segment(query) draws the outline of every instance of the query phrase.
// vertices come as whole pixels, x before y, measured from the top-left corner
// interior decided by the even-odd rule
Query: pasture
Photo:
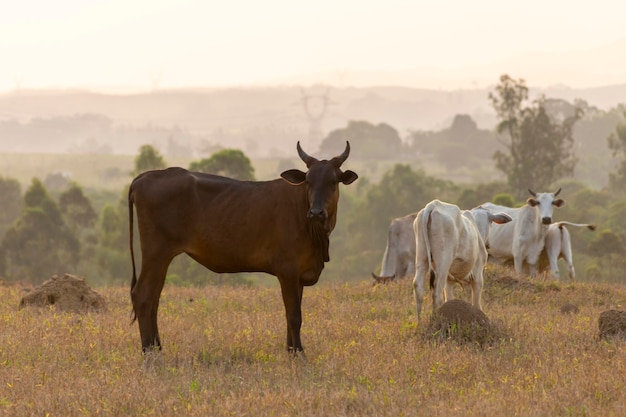
[[[143,370],[138,324],[130,323],[131,306],[128,287],[95,288],[107,300],[108,312],[82,315],[57,311],[54,307],[17,309],[24,290],[17,285],[0,285],[0,416],[174,415],[207,416],[554,416],[625,416],[626,404],[623,391],[626,372],[626,342],[620,339],[598,340],[598,317],[604,309],[621,309],[626,303],[626,287],[616,284],[556,283],[517,277],[509,270],[489,265],[485,274],[484,310],[498,330],[497,338],[484,345],[431,335],[426,326],[431,306],[431,293],[427,291],[424,320],[417,323],[410,279],[372,287],[369,279],[353,285],[326,284],[324,273],[318,286],[304,288],[302,337],[306,355],[294,358],[286,354],[284,309],[278,288],[209,287],[185,288],[166,285],[162,295],[159,316],[163,350],[152,366]],[[568,302],[577,305],[580,311],[569,315],[559,309]],[[467,299],[470,291],[457,288],[457,297]]]

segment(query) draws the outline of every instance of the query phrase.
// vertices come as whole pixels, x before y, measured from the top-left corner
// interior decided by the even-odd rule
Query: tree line
[[[470,208],[487,201],[514,206],[523,204],[531,187],[536,191],[552,191],[561,186],[567,205],[557,213],[558,219],[600,225],[596,233],[572,232],[575,260],[585,266],[579,275],[582,279],[616,279],[618,271],[624,268],[626,226],[626,109],[606,137],[604,146],[619,163],[610,173],[608,185],[602,189],[592,188],[583,183],[569,179],[578,161],[574,135],[576,125],[590,109],[582,103],[561,103],[542,97],[530,101],[525,81],[504,75],[489,97],[498,116],[498,125],[487,136],[477,131],[468,117],[458,114],[450,129],[473,133],[465,139],[472,146],[484,142],[483,152],[489,152],[495,167],[504,174],[502,180],[473,183],[459,183],[434,177],[399,160],[376,184],[363,175],[353,189],[343,190],[339,205],[339,221],[331,239],[331,259],[325,275],[341,281],[364,279],[379,266],[386,239],[387,228],[393,218],[417,211],[435,197],[456,204],[463,208]],[[101,285],[127,283],[130,275],[127,189],[121,190],[117,201],[109,201],[98,214],[87,192],[76,182],[69,182],[63,190],[51,193],[39,179],[35,178],[23,195],[16,179],[0,177],[0,194],[5,208],[0,213],[0,275],[6,280],[39,283],[52,275],[69,272],[88,277],[90,281]],[[331,131],[321,144],[320,153],[332,155],[350,139],[355,154],[367,155],[370,150],[383,159],[418,146],[424,135],[416,134],[414,143],[404,144],[392,127],[384,124],[378,126],[362,121],[352,121],[344,128]],[[223,149],[190,164],[189,169],[254,181],[254,168],[249,158],[239,149]],[[183,285],[200,285],[210,283],[251,284],[251,274],[235,274],[228,277],[212,273],[185,256],[180,256],[171,264],[167,280]],[[147,170],[164,168],[168,165],[163,156],[152,145],[142,145],[136,157],[133,176]],[[459,140],[459,146],[468,145]]]

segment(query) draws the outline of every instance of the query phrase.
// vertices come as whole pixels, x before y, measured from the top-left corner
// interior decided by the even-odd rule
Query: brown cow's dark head
[[[346,148],[342,154],[329,160],[319,160],[305,153],[298,142],[297,147],[298,154],[305,163],[308,169],[306,173],[296,169],[287,170],[281,173],[281,177],[290,183],[295,185],[306,183],[309,206],[307,217],[311,220],[317,221],[324,224],[324,227],[328,233],[334,228],[336,217],[336,208],[339,196],[338,183],[350,184],[358,178],[357,174],[350,170],[343,171],[339,169],[350,153],[350,144],[346,141]]]

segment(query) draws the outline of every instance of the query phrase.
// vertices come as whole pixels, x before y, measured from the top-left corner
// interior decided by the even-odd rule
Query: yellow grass
[[[159,317],[164,350],[148,369],[143,369],[137,324],[130,324],[129,288],[97,289],[108,301],[108,312],[83,315],[59,312],[52,308],[17,308],[23,292],[16,286],[0,286],[0,416],[23,416],[459,416],[626,416],[624,385],[626,370],[626,341],[597,339],[599,314],[606,309],[620,309],[626,300],[626,286],[499,280],[502,270],[488,273],[483,309],[499,330],[499,339],[488,345],[443,340],[426,333],[426,321],[416,322],[410,280],[374,287],[366,280],[356,286],[322,285],[305,289],[303,305],[304,319],[302,334],[307,357],[290,358],[285,349],[285,318],[278,288],[164,288]],[[579,306],[578,314],[561,314],[560,307],[568,302]],[[469,296],[457,289],[460,298]]]

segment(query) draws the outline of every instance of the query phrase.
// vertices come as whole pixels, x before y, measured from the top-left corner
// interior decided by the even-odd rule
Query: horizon
[[[546,2],[531,0],[521,7],[488,0],[476,4],[459,1],[440,2],[391,0],[384,3],[335,2],[324,0],[314,5],[275,0],[261,4],[247,0],[236,0],[227,4],[194,0],[149,2],[59,0],[53,4],[34,0],[11,5],[0,17],[0,50],[5,65],[0,76],[0,93],[33,90],[80,90],[119,94],[165,90],[213,88],[245,88],[324,84],[339,87],[394,86],[437,90],[480,89],[497,84],[500,74],[526,79],[527,85],[539,88],[561,85],[576,89],[626,83],[626,57],[622,52],[626,47],[626,28],[621,21],[626,5],[611,0],[600,0],[589,6],[562,1]]]

